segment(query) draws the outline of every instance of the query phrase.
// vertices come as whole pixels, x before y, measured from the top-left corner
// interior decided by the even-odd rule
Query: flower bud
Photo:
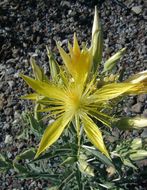
[[[124,118],[118,119],[113,122],[112,124],[113,126],[118,128],[122,130],[127,130],[136,129],[140,129],[146,127],[147,127],[147,118],[142,118],[138,117],[130,118],[126,117]]]

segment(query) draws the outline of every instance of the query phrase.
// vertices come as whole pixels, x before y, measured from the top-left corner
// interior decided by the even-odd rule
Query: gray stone
[[[13,114],[13,109],[11,108],[6,108],[4,111],[5,115],[9,116]]]
[[[5,138],[5,142],[4,140],[5,144],[11,144],[13,139],[11,135],[6,135]]]
[[[61,1],[60,5],[63,7],[70,7],[71,5],[69,1]]]
[[[133,8],[132,6],[132,11],[136,13],[136,14],[140,14],[142,11],[142,7],[140,6],[134,6]]]
[[[140,102],[145,102],[146,98],[147,100],[147,95],[146,94],[142,94],[138,96],[137,101]]]
[[[14,81],[8,81],[8,83],[11,89],[13,89],[11,88],[15,85]]]
[[[141,105],[143,104],[139,102],[137,103],[136,104],[132,106],[131,111],[137,113],[141,113],[143,105]]]
[[[142,115],[144,116],[142,117],[147,117],[147,109],[144,110]]]
[[[147,138],[147,128],[145,128],[141,134],[142,139],[143,138]]]

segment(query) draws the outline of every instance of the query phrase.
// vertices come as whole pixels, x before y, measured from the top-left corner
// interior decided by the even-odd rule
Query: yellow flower
[[[40,103],[45,103],[46,107],[38,111],[43,112],[49,112],[49,116],[54,116],[56,120],[51,124],[47,127],[41,140],[36,156],[37,157],[55,142],[60,136],[64,130],[64,129],[68,127],[70,122],[73,122],[76,128],[78,139],[80,139],[80,131],[82,127],[86,135],[92,144],[104,154],[109,158],[109,154],[105,146],[103,139],[102,134],[99,128],[94,121],[95,119],[99,121],[105,125],[110,127],[112,117],[106,114],[105,110],[110,107],[110,102],[116,98],[125,95],[134,94],[138,94],[147,91],[146,84],[146,73],[140,73],[138,77],[144,76],[142,81],[137,81],[138,76],[135,75],[135,78],[132,78],[125,82],[120,83],[116,83],[116,81],[111,81],[107,83],[103,82],[104,74],[97,73],[93,69],[93,64],[97,63],[93,61],[93,47],[88,49],[85,45],[80,49],[76,36],[74,34],[73,48],[69,42],[68,47],[69,53],[66,53],[61,46],[57,44],[59,51],[63,61],[64,65],[58,68],[58,73],[56,69],[56,76],[54,76],[54,80],[49,80],[46,76],[42,74],[41,69],[33,63],[33,66],[35,75],[35,79],[29,77],[21,74],[21,76],[26,82],[35,92],[35,94],[28,95],[24,98],[37,101]]]

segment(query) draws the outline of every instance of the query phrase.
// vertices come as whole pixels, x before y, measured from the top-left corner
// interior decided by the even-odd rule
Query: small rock
[[[15,70],[13,68],[9,68],[8,70],[7,68],[7,74],[9,75],[14,74]]]
[[[21,119],[21,114],[17,111],[15,111],[14,114],[14,118],[17,119]]]
[[[132,11],[136,13],[136,14],[140,14],[142,11],[142,7],[140,6],[134,6],[133,8],[132,6]]]
[[[5,115],[9,116],[12,115],[13,111],[13,109],[11,108],[6,108],[4,111]]]
[[[142,117],[147,117],[147,109],[144,110],[142,115],[144,116]]]
[[[2,98],[0,96],[0,112],[3,108],[4,102]]]
[[[60,5],[63,7],[70,7],[71,5],[69,1],[61,1]]]
[[[145,128],[141,134],[142,139],[143,138],[147,138],[147,128]]]
[[[12,157],[12,153],[8,152],[7,155],[8,158],[11,158]],[[9,186],[9,188],[10,188],[10,187]]]
[[[15,84],[14,81],[8,81],[8,83],[11,89],[12,89],[12,88],[14,85]]]
[[[8,135],[6,135],[4,143],[7,144],[11,144],[13,139],[12,136]]]
[[[10,127],[9,123],[5,123],[3,127],[4,130],[8,130]]]
[[[142,94],[138,96],[137,101],[140,102],[145,102],[147,99],[147,95],[146,94]]]
[[[143,103],[138,102],[140,103],[136,103],[136,104],[132,106],[131,111],[137,113],[141,113],[143,105],[141,104]]]

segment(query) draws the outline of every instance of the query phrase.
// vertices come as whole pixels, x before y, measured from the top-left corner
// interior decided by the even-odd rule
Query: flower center
[[[73,92],[71,93],[67,96],[69,97],[66,102],[67,108],[68,110],[69,108],[72,112],[76,113],[79,109],[80,105],[80,95],[77,93]]]

